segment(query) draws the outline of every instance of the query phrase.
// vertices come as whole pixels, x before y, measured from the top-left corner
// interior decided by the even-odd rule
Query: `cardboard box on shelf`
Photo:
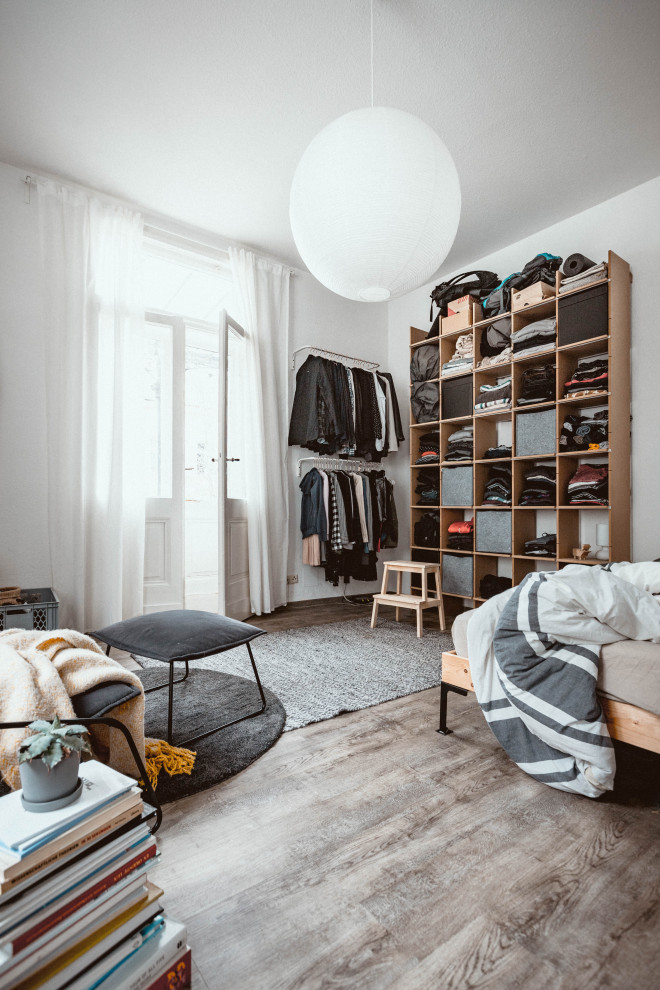
[[[473,323],[482,320],[482,310],[481,305],[470,300],[467,309],[450,316],[443,318],[441,322],[441,334],[443,335],[470,328]]]
[[[465,295],[452,301],[447,304],[448,316],[451,316],[461,312],[469,310],[471,302],[479,306],[479,299],[469,294]]]
[[[512,311],[516,311],[541,302],[546,298],[555,296],[556,290],[555,285],[550,285],[542,281],[536,283],[512,294]]]

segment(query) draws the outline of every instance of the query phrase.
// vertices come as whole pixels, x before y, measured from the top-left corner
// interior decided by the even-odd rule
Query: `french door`
[[[145,400],[148,457],[149,495],[146,505],[145,578],[145,612],[194,607],[243,619],[250,615],[246,494],[243,476],[242,381],[244,361],[244,331],[224,311],[218,327],[165,314],[147,313],[147,392]]]

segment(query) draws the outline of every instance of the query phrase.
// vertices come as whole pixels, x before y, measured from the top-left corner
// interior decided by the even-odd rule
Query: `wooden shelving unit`
[[[585,565],[630,558],[630,298],[632,278],[629,265],[610,250],[608,254],[608,279],[559,295],[561,276],[558,272],[555,295],[522,310],[473,323],[470,327],[429,340],[425,331],[410,327],[410,354],[425,343],[439,347],[440,367],[452,356],[457,336],[472,331],[476,364],[480,359],[480,339],[492,321],[506,315],[512,317],[512,332],[536,320],[553,316],[557,319],[557,335],[553,349],[481,369],[437,379],[439,420],[417,424],[410,408],[411,499],[411,558],[441,564],[443,591],[447,608],[477,605],[483,601],[479,593],[480,582],[487,573],[510,577],[517,585],[528,572],[539,569],[558,569],[575,562],[571,550],[585,542],[596,545],[596,524],[609,524],[608,558],[585,560]],[[561,345],[560,299],[575,297],[600,285],[607,285],[607,333]],[[453,520],[474,518],[477,532],[480,511],[510,515],[510,553],[448,550],[447,527]],[[565,417],[570,414],[589,415],[603,408],[608,410],[608,450],[559,453],[558,441]],[[567,484],[580,463],[608,465],[609,507],[568,505]],[[564,399],[564,384],[582,356],[608,354],[608,394],[600,396]],[[531,456],[517,453],[516,422],[518,414],[554,412],[554,449]],[[518,506],[525,470],[537,463],[555,465],[557,502],[554,507]],[[518,406],[522,372],[526,366],[556,364],[556,401]],[[510,463],[512,470],[512,503],[510,507],[482,506],[483,494],[491,465]],[[472,470],[472,505],[443,505],[442,472],[464,466]],[[476,413],[474,407],[481,383],[493,383],[510,375],[512,379],[512,408]],[[443,387],[458,380],[469,384],[473,407],[463,416],[443,417]],[[449,437],[462,425],[472,425],[474,433],[473,461],[444,461]],[[438,471],[439,507],[418,506],[415,491],[417,474],[424,467]],[[440,512],[440,536],[437,547],[418,547],[414,541],[414,524],[428,511]],[[447,592],[444,562],[448,556],[455,559],[449,563],[469,571],[469,564],[455,565],[456,558],[472,559],[469,593]],[[437,429],[440,433],[441,462],[434,465],[416,465],[420,435]],[[524,555],[524,542],[546,532],[557,534],[557,558],[536,558]],[[485,450],[501,443],[512,444],[512,458],[484,459]],[[497,528],[506,530],[506,515]]]

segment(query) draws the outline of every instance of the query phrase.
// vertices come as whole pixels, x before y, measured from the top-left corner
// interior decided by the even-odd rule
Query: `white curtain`
[[[287,447],[288,424],[287,393],[287,373],[290,270],[281,265],[273,264],[244,249],[229,248],[239,307],[237,317],[246,332],[245,447],[245,476],[247,499],[250,595],[252,611],[258,616],[287,603],[288,503]]]
[[[49,181],[37,183],[46,305],[46,374],[49,529],[52,583],[61,600],[59,624],[87,631],[142,612],[145,511],[141,433],[144,365],[143,356],[144,312],[141,297],[142,216],[122,207],[106,203],[85,192]]]

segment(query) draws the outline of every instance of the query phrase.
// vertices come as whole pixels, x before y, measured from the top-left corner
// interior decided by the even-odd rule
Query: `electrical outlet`
[[[290,585],[297,584],[298,582],[298,576],[297,574],[287,575],[287,584]]]

